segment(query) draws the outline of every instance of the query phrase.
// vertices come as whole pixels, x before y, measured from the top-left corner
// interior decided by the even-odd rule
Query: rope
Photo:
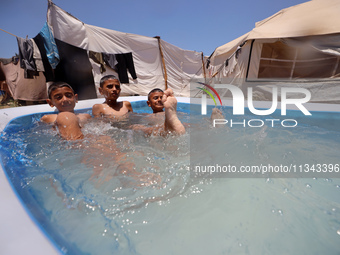
[[[15,37],[19,37],[11,33],[0,28],[0,30],[11,35]]]

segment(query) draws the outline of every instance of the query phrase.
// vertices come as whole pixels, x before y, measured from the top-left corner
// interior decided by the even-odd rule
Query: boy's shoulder
[[[132,107],[131,102],[127,101],[123,101],[123,106],[127,108],[129,112],[133,112],[133,111]]]
[[[48,123],[54,123],[56,121],[58,114],[49,114],[42,116],[40,120],[43,122]]]
[[[127,101],[122,101],[122,103],[126,106],[131,106],[131,102]]]
[[[105,102],[104,103],[94,104],[92,107],[92,112],[96,112],[100,113],[101,112],[107,107],[109,107]]]

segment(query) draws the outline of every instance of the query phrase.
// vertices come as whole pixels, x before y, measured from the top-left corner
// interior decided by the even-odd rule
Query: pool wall
[[[0,231],[0,253],[8,255],[26,254],[47,255],[62,254],[48,238],[22,203],[23,203],[9,181],[3,168],[2,162],[0,162],[0,200],[2,205],[0,212],[0,222],[1,226]],[[39,105],[0,109],[0,132],[4,130],[7,124],[12,120],[18,117],[31,114],[48,112],[49,113],[53,113],[56,108],[52,108],[47,104],[43,104]],[[76,110],[91,108],[95,104],[104,102],[103,98],[79,101],[76,106]],[[135,101],[146,101],[148,97],[142,96],[137,97],[121,97],[120,99],[132,102]]]
[[[42,229],[36,224],[35,219],[31,216],[14,190],[9,182],[1,164],[0,165],[0,200],[2,204],[2,210],[0,210],[0,225],[1,223],[0,234],[1,238],[0,240],[1,254],[11,255],[18,254],[52,255],[61,253],[51,241],[46,236]],[[0,132],[4,130],[7,124],[12,120],[18,117],[30,114],[48,112],[53,113],[54,110],[48,104],[40,105],[1,109],[0,112]],[[340,105],[320,104],[305,104],[306,108],[311,111],[317,111],[340,112]],[[76,110],[91,108],[95,103],[103,103],[104,98],[80,101],[76,106]],[[139,101],[146,101],[148,97],[142,96],[137,97],[123,97],[119,99],[132,102]],[[200,104],[200,99],[177,98],[178,102],[187,103],[195,103]],[[254,106],[258,108],[268,108],[271,106],[270,102],[254,102]],[[225,100],[222,105],[232,105],[232,101]],[[207,104],[214,104],[209,99]],[[288,109],[295,109],[289,106]]]

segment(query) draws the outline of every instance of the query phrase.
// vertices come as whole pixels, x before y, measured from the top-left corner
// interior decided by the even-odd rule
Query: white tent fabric
[[[249,86],[253,87],[255,100],[271,100],[272,85],[308,87],[312,93],[312,102],[329,102],[336,103],[340,102],[340,94],[337,92],[339,81],[340,45],[340,0],[313,0],[308,2],[284,9],[264,20],[257,23],[253,30],[230,42],[217,48],[211,56],[209,72],[214,78],[211,82],[218,83],[230,83],[238,86],[245,92]],[[283,79],[272,80],[262,78],[274,74]],[[288,49],[292,55],[288,57]],[[219,91],[223,95],[228,92]],[[284,76],[287,72],[291,76]],[[321,77],[316,80],[317,74]],[[271,70],[267,67],[271,65]]]
[[[338,33],[340,32],[340,0],[313,0],[302,4],[297,5],[284,9],[269,17],[257,23],[254,29],[248,33],[228,43],[217,48],[214,53],[215,57],[235,49],[239,45],[243,42],[248,40],[257,39],[282,38],[296,37],[331,34]]]
[[[202,53],[193,51],[184,50],[168,43],[162,40],[160,42],[164,57],[165,67],[165,71],[163,65],[159,46],[158,39],[139,35],[121,32],[85,24],[72,16],[50,1],[47,16],[47,20],[55,38],[74,46],[90,51],[113,54],[126,53],[132,52],[137,78],[135,81],[129,74],[129,84],[122,84],[122,95],[134,95],[132,94],[146,95],[153,88],[158,88],[165,89],[165,84],[164,73],[167,72],[167,86],[173,89],[176,96],[189,96],[190,90],[189,84],[191,79],[195,78],[203,78],[203,73]],[[100,75],[99,66],[92,61],[93,72],[95,80],[96,87],[98,87],[100,78],[106,74],[114,72],[112,69],[108,68],[107,72]]]

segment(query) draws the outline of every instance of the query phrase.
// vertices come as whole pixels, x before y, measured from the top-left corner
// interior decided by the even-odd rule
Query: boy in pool
[[[164,105],[162,101],[162,99],[164,94],[163,90],[159,89],[160,88],[156,88],[152,90],[151,90],[148,95],[148,100],[147,102],[148,106],[152,108],[153,112],[153,113],[157,113],[164,112]]]
[[[148,106],[152,108],[153,112],[154,113],[150,116],[155,117],[160,115],[157,114],[161,114],[164,113],[164,105],[162,99],[164,94],[163,90],[159,89],[160,88],[156,88],[152,90],[151,90],[148,95],[148,100],[147,102]],[[210,117],[210,121],[213,122],[214,119],[224,119],[223,113],[218,109],[216,108],[214,108]],[[158,120],[160,119],[158,118],[157,118]],[[186,125],[185,122],[184,125]]]
[[[50,85],[48,92],[49,99],[46,100],[51,107],[56,107],[59,112],[60,113],[44,115],[40,120],[46,123],[53,123],[63,138],[67,140],[78,140],[84,138],[81,128],[82,124],[92,116],[88,114],[74,114],[74,108],[77,102],[77,96],[70,85],[64,82],[57,82]],[[114,140],[107,136],[99,136],[87,135],[88,137],[94,139],[88,139],[90,145],[85,151],[85,155],[83,163],[93,165],[94,171],[92,178],[100,178],[98,177],[106,173],[108,179],[113,177],[116,173],[108,172],[108,168],[105,173],[102,173],[103,169],[102,164],[104,160],[110,157],[120,164],[117,166],[117,172],[131,177],[142,184],[139,185],[145,186],[154,184],[160,181],[159,176],[151,173],[141,173],[135,170],[133,162],[127,162],[122,159],[127,156],[118,150]]]
[[[129,112],[133,112],[133,110],[130,102],[127,101],[117,102],[121,91],[120,83],[117,77],[113,75],[108,75],[101,78],[99,91],[105,98],[105,102],[101,104],[97,104],[93,105],[92,109],[92,113],[94,117],[98,117],[103,116],[114,118],[121,118]]]
[[[185,127],[178,118],[177,113],[177,101],[173,94],[172,89],[168,89],[163,92],[161,89],[154,89],[148,93],[148,100],[147,102],[148,106],[152,108],[153,114],[149,117],[157,117],[158,124],[156,121],[154,127],[148,127],[141,125],[134,125],[132,128],[135,130],[140,130],[144,131],[148,135],[155,134],[159,134],[164,136],[170,133],[177,135],[181,135],[185,133]],[[163,123],[159,123],[159,120],[163,120],[158,118],[161,114],[165,116],[164,121]]]
[[[58,130],[60,135],[67,140],[75,140],[82,139],[84,136],[81,130],[82,124],[88,120],[92,116],[88,114],[74,114],[74,108],[78,100],[78,95],[74,93],[74,91],[70,85],[64,82],[55,82],[49,86],[48,91],[48,96],[47,103],[52,107],[56,107],[59,113],[55,114],[44,115],[40,120],[46,123],[53,123]]]

